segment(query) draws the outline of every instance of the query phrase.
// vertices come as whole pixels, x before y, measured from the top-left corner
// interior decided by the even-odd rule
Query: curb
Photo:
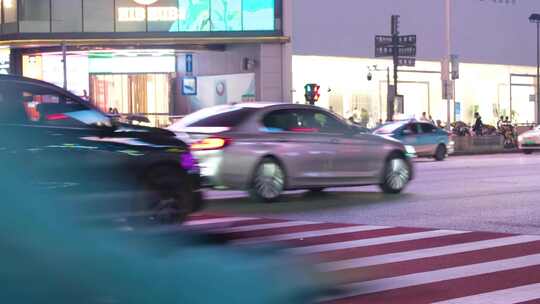
[[[485,155],[504,154],[514,154],[522,152],[518,149],[505,149],[507,150],[489,151],[465,151],[455,152],[449,156],[460,156],[479,155]]]

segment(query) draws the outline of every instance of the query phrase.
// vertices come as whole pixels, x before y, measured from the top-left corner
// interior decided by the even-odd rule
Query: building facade
[[[162,126],[170,123],[170,116],[181,116],[207,106],[245,100],[263,100],[278,101],[290,99],[290,86],[283,75],[291,75],[291,52],[281,0],[47,0],[1,0],[0,5],[0,72],[18,74],[55,83],[91,100],[104,111],[117,111],[123,114],[141,114],[150,117],[153,124]]]
[[[445,15],[450,12],[450,53],[459,56],[460,68],[459,78],[455,82],[455,95],[450,103],[450,119],[472,123],[474,112],[479,112],[487,123],[495,124],[498,116],[511,116],[513,121],[519,123],[529,123],[539,121],[535,114],[536,44],[536,25],[530,24],[528,19],[531,13],[540,12],[540,2],[535,0],[450,0],[450,11],[446,8],[444,0],[386,0],[368,1],[346,0],[333,1],[319,0],[295,0],[293,4],[293,102],[304,102],[303,88],[306,83],[317,83],[321,85],[321,105],[347,117],[354,115],[367,116],[371,126],[386,118],[387,76],[392,80],[392,60],[388,58],[375,58],[374,35],[390,35],[390,15],[400,15],[399,34],[417,34],[417,59],[415,67],[399,67],[398,94],[403,95],[403,112],[405,117],[419,117],[424,111],[437,120],[446,121],[448,116],[448,102],[443,97],[443,88],[441,78],[441,60],[447,55]],[[370,81],[367,77],[368,72],[372,77]],[[386,74],[390,66],[390,75]]]

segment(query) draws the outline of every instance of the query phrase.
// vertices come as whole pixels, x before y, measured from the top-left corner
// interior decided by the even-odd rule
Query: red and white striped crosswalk
[[[263,219],[250,217],[200,216],[192,217],[186,224],[190,228],[201,229],[226,235],[238,246],[269,244],[285,246],[285,251],[292,255],[309,257],[318,261],[317,268],[337,279],[343,293],[331,298],[321,299],[323,303],[416,303],[458,304],[465,303],[507,304],[540,303],[540,235],[514,235],[498,233],[377,226]]]

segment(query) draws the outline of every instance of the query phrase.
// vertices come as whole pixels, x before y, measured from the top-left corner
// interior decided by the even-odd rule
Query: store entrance
[[[174,76],[169,73],[164,73],[136,74],[131,73],[127,74],[90,74],[90,97],[96,106],[105,112],[113,112],[125,115],[134,114],[145,116],[150,120],[150,124],[154,126],[165,126],[169,124],[171,87],[171,80]]]

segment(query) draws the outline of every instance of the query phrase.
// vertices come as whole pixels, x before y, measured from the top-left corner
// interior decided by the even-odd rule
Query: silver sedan
[[[386,193],[400,193],[412,178],[413,170],[410,158],[414,156],[415,150],[396,141],[361,132],[358,128],[330,112],[318,107],[294,104],[276,103],[245,103],[247,104],[226,105],[207,108],[187,116],[169,128],[191,144],[192,150],[199,163],[202,175],[212,187],[219,189],[247,190],[257,200],[269,202],[274,201],[286,190],[307,189],[313,191],[321,191],[325,188],[367,185],[378,185]]]

